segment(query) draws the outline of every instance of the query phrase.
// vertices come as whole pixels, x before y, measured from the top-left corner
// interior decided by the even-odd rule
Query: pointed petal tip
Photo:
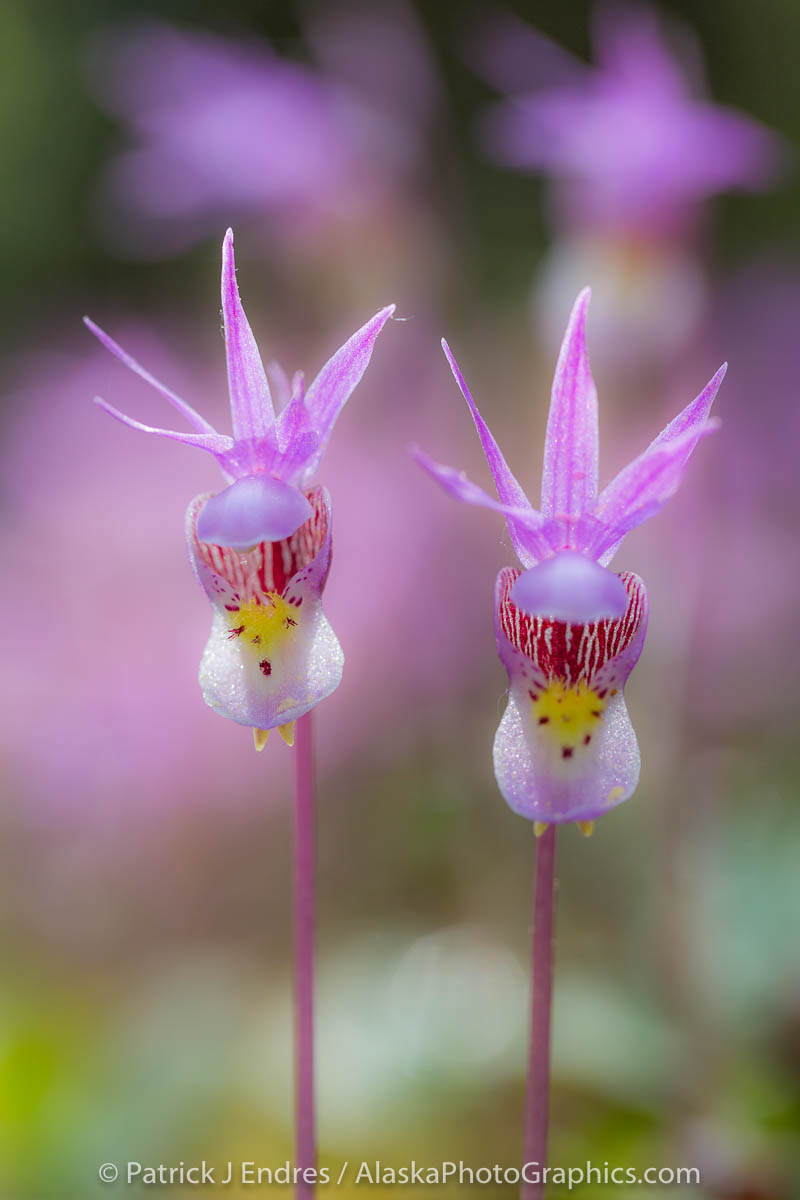
[[[84,325],[92,335],[98,339],[101,343],[113,353],[117,354],[117,351],[121,349],[102,328],[87,315],[83,315],[82,320]]]
[[[570,331],[577,325],[579,327],[584,327],[586,322],[587,313],[592,294],[591,287],[588,285],[581,290],[573,303],[567,325],[567,330],[565,334],[565,341],[568,336]]]
[[[379,323],[379,330],[383,327],[387,321],[393,317],[397,307],[395,303],[391,303],[377,311],[371,321]]]
[[[587,838],[591,837],[594,832],[595,824],[594,820],[577,820],[576,823],[582,835]]]
[[[278,732],[285,743],[290,747],[294,747],[295,735],[295,721],[291,721],[284,725],[278,727]]]
[[[544,822],[534,822],[533,826],[534,836],[537,838],[541,837],[544,834],[548,827],[548,823]]]
[[[471,395],[459,366],[453,353],[446,339],[442,337],[441,342],[442,348],[453,375],[462,394],[472,408],[473,403]]]

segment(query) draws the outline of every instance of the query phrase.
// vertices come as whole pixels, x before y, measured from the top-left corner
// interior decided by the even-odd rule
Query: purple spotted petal
[[[309,465],[309,470],[313,471],[320,461],[338,415],[362,377],[369,363],[377,336],[396,309],[392,303],[378,312],[337,351],[322,368],[305,393],[305,405],[318,436],[318,448]]]
[[[289,537],[311,516],[311,506],[301,491],[273,477],[261,474],[238,479],[223,491],[211,497],[200,512],[197,521],[197,534],[201,541],[212,542],[245,551],[261,541],[280,541]]]
[[[458,386],[470,410],[501,502],[510,510],[515,509],[530,514],[530,518],[524,525],[512,517],[508,519],[509,534],[516,553],[525,566],[531,565],[540,558],[541,544],[530,532],[541,522],[541,515],[531,506],[527,497],[508,465],[486,423],[482,417],[446,340],[442,339],[442,347]]]
[[[578,516],[591,510],[597,495],[598,445],[598,418],[597,395],[590,368],[586,340],[586,315],[591,293],[587,287],[578,297],[573,308],[562,344],[554,377],[545,445],[541,504],[546,517],[561,514]]]
[[[322,591],[329,566],[331,541],[330,502],[326,489],[316,488],[307,493],[313,515],[287,540],[260,543],[248,553],[199,541],[195,522],[209,498],[200,495],[188,508],[186,525],[188,549],[193,570],[214,608],[211,632],[200,666],[200,683],[204,699],[216,712],[241,724],[267,730],[295,720],[335,690],[342,678],[343,652],[322,608]]]
[[[606,618],[618,618],[623,616],[628,606],[628,594],[619,577],[582,554],[568,550],[549,558],[519,575],[512,589],[510,597],[516,606],[526,613],[549,617],[566,622],[585,624]]]
[[[240,300],[236,278],[232,229],[228,229],[223,242],[221,289],[229,390],[234,439],[243,441],[268,437],[274,423],[274,413],[267,379],[257,345]]]
[[[509,675],[509,701],[494,741],[494,767],[499,788],[511,809],[533,821],[551,823],[596,819],[630,796],[638,783],[640,759],[636,737],[625,706],[623,687],[641,652],[647,625],[647,595],[643,584],[634,574],[620,576],[630,600],[623,618],[582,625],[528,616],[515,607],[510,595],[518,573],[507,568],[498,575],[495,597],[496,646]]]

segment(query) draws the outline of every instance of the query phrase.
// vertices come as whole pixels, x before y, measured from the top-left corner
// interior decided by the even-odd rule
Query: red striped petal
[[[195,552],[200,562],[209,568],[230,591],[231,598],[241,602],[273,592],[283,595],[290,580],[316,558],[329,536],[329,511],[322,488],[314,488],[305,493],[312,507],[312,516],[288,538],[278,542],[261,542],[245,554],[232,548],[200,541],[194,532]]]
[[[629,596],[628,608],[622,618],[601,620],[590,624],[570,624],[551,618],[527,614],[515,606],[510,597],[511,588],[521,572],[509,568],[502,571],[498,583],[498,603],[500,627],[513,648],[530,660],[544,679],[559,679],[570,683],[595,681],[602,670],[628,648],[636,635],[646,610],[646,602],[643,585],[635,575],[624,573],[619,576]]]

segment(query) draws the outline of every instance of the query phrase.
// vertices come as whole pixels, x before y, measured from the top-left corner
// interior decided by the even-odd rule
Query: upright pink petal
[[[577,298],[570,317],[555,371],[545,445],[542,491],[542,509],[546,516],[564,515],[578,516],[592,509],[597,493],[598,451],[598,418],[597,395],[589,364],[585,324],[591,292],[587,287]]]
[[[502,505],[508,510],[517,510],[530,516],[524,525],[507,510],[508,530],[516,553],[525,566],[530,566],[541,557],[541,548],[537,549],[531,540],[531,531],[541,523],[541,515],[531,505],[524,491],[509,467],[497,443],[480,413],[446,340],[442,339],[442,347],[458,386],[469,408]]]
[[[698,431],[698,439],[703,425],[707,421],[711,407],[727,371],[727,363],[724,363],[697,397],[676,416],[653,441],[650,448],[667,445],[675,441],[690,430]]]
[[[702,391],[654,440],[644,452],[619,472],[598,498],[595,515],[607,527],[606,534],[593,542],[589,552],[607,562],[625,534],[659,511],[679,486],[689,458],[700,439],[718,428],[718,422],[709,420],[709,411],[726,371],[724,364]]]
[[[312,470],[321,459],[327,442],[339,413],[361,379],[369,363],[377,336],[396,309],[392,304],[380,310],[337,351],[322,368],[307,390],[305,397],[305,406],[319,437],[319,448],[311,466]]]
[[[303,372],[297,372],[292,381],[290,399],[277,418],[276,425],[280,475],[289,482],[300,484],[309,478],[313,472],[313,459],[318,461],[317,452],[320,447],[320,438],[306,403]]]
[[[221,291],[231,412],[234,437],[238,440],[256,439],[268,436],[274,424],[274,414],[268,382],[257,345],[240,300],[236,279],[232,229],[228,229],[223,244]]]

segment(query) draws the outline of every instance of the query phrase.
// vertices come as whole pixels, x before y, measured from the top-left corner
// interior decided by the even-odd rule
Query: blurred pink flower
[[[731,387],[726,390],[726,454],[717,458],[705,486],[691,548],[698,590],[696,642],[692,658],[691,701],[710,728],[738,726],[750,730],[761,725],[793,735],[795,704],[786,700],[796,695],[800,664],[797,641],[792,635],[800,599],[800,554],[796,515],[800,507],[800,479],[797,468],[797,448],[800,443],[800,409],[797,392],[797,315],[800,310],[800,265],[772,258],[750,264],[726,283],[714,314],[713,335],[716,344],[734,347]]]
[[[699,200],[732,189],[758,190],[772,182],[780,156],[778,138],[751,118],[694,95],[682,57],[673,52],[660,32],[655,12],[644,4],[597,7],[594,28],[595,68],[590,68],[557,50],[532,30],[515,23],[498,29],[481,55],[488,74],[500,83],[503,56],[510,56],[514,80],[519,80],[526,47],[528,65],[527,90],[516,91],[488,114],[483,131],[486,150],[501,163],[546,174],[555,184],[550,213],[557,229],[599,230],[648,240],[681,237],[691,228]],[[507,71],[503,90],[509,91]]]
[[[147,258],[177,251],[224,223],[268,225],[275,218],[282,239],[314,230],[328,222],[358,218],[385,200],[418,165],[436,92],[435,77],[423,37],[411,9],[401,0],[394,1],[347,23],[350,35],[345,45],[331,20],[334,13],[321,9],[308,20],[311,39],[327,70],[280,56],[257,38],[239,41],[153,22],[131,26],[100,38],[91,57],[91,72],[100,101],[127,125],[134,143],[109,166],[100,217],[123,250]],[[386,71],[364,72],[364,63],[389,62]]]
[[[749,117],[706,100],[698,66],[699,53],[689,29],[677,27],[669,44],[660,30],[655,10],[645,3],[597,5],[594,20],[595,67],[584,64],[511,15],[485,29],[470,51],[476,66],[508,99],[495,105],[482,122],[482,142],[489,156],[505,165],[545,175],[549,183],[547,195],[550,223],[556,236],[540,264],[534,298],[535,318],[549,345],[556,347],[560,334],[557,318],[586,279],[593,280],[596,361],[620,375],[670,363],[690,345],[705,316],[708,292],[700,235],[704,232],[702,203],[715,194],[735,189],[763,190],[776,180],[783,149],[779,138]]]

